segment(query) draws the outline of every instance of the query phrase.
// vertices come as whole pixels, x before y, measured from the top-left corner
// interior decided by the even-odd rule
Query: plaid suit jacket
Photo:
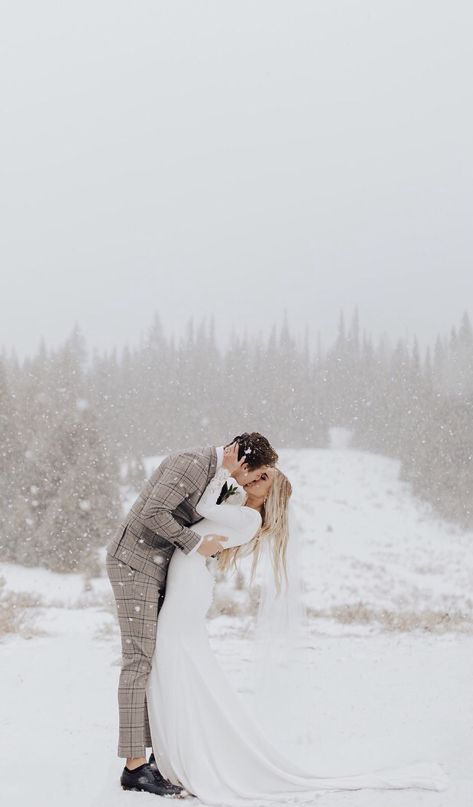
[[[187,554],[202,538],[188,527],[202,519],[195,507],[216,471],[217,457],[216,448],[212,446],[175,453],[164,459],[145,484],[143,489],[106,547],[109,554],[131,567],[160,581],[165,582],[169,561],[176,547]]]

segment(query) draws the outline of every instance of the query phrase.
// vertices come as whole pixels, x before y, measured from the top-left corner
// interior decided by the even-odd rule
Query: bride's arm
[[[226,469],[220,467],[210,482],[196,506],[197,513],[218,525],[220,534],[229,538],[229,542],[225,544],[225,547],[247,543],[255,534],[261,525],[261,516],[257,510],[244,506],[224,502],[219,505],[217,503],[224,482],[232,483],[233,481]]]

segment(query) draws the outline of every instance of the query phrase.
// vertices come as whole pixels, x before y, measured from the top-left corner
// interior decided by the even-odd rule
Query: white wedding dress
[[[245,703],[232,687],[219,665],[210,646],[205,619],[213,597],[214,579],[204,557],[197,552],[191,555],[175,550],[168,568],[165,599],[158,617],[156,647],[147,687],[147,699],[153,747],[159,769],[173,784],[179,784],[206,804],[233,807],[248,807],[250,802],[307,801],[324,791],[344,790],[421,788],[431,790],[445,790],[447,777],[440,765],[425,763],[355,775],[323,777],[314,770],[309,771],[297,766],[276,749],[255,721]],[[242,498],[237,496],[220,505],[216,504],[226,473],[221,468],[208,486],[197,507],[204,519],[191,528],[203,536],[212,533],[228,536],[226,547],[244,544],[251,540],[262,522],[259,512],[241,504]]]

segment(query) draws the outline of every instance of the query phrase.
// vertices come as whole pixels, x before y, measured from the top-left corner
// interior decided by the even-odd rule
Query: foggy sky
[[[213,0],[134,0],[84,0],[80,2],[13,1],[0,3],[1,182],[0,191],[0,345],[34,353],[42,335],[51,346],[64,340],[77,320],[90,344],[104,347],[138,342],[158,310],[167,329],[179,333],[188,318],[214,315],[220,339],[232,330],[256,333],[287,314],[296,331],[307,323],[329,341],[335,333],[340,308],[348,319],[357,304],[362,326],[375,336],[385,331],[394,338],[418,334],[422,344],[458,323],[465,308],[473,318],[472,11],[468,1],[404,0]]]

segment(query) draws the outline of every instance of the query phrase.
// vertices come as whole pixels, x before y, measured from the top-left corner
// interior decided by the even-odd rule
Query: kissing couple
[[[177,452],[165,458],[152,474],[107,546],[107,569],[116,602],[122,645],[122,664],[118,691],[119,713],[118,756],[126,759],[120,781],[122,788],[176,798],[196,797],[208,805],[242,807],[252,801],[305,801],[324,791],[372,789],[409,789],[444,790],[447,777],[439,764],[421,762],[407,766],[359,774],[326,777],[309,770],[291,761],[271,742],[226,677],[211,649],[205,621],[213,596],[215,566],[225,571],[242,554],[257,559],[264,544],[269,548],[278,591],[284,574],[286,546],[290,540],[288,510],[292,489],[289,480],[277,466],[278,456],[265,436],[254,432],[240,434],[225,446],[211,446]],[[209,556],[218,558],[215,563],[207,563]]]

